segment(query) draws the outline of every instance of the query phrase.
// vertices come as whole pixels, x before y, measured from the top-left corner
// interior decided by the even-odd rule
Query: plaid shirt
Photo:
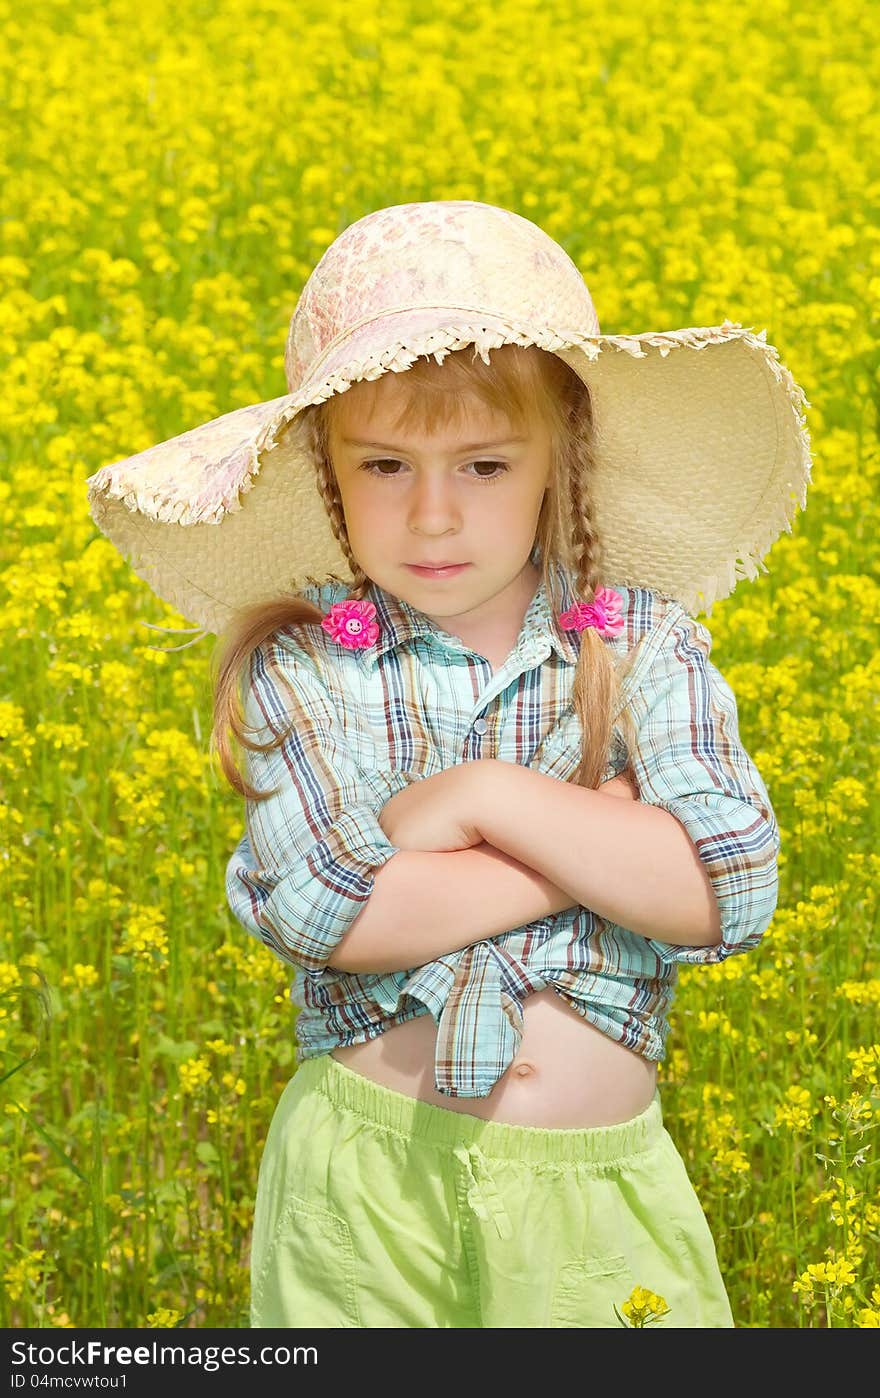
[[[580,725],[570,699],[581,634],[558,629],[541,581],[527,609],[516,645],[500,669],[414,608],[372,584],[365,595],[376,604],[380,635],[375,646],[351,651],[335,642],[317,624],[276,632],[253,652],[242,708],[262,742],[295,714],[294,733],[269,755],[246,752],[246,775],[259,790],[280,786],[279,794],[262,803],[246,802],[246,831],[226,866],[226,891],[231,910],[246,929],[292,967],[298,1062],[377,1035],[389,1026],[429,1012],[436,1022],[435,1086],[449,1096],[485,1097],[516,1055],[522,1036],[523,997],[550,985],[594,1027],[650,1060],[662,1060],[679,963],[714,963],[758,945],[777,904],[779,831],[764,782],[740,742],[735,697],[709,656],[711,634],[675,601],[647,588],[614,585],[624,598],[624,631],[605,640],[621,661],[642,641],[625,681],[620,702],[631,700],[639,740],[630,757],[642,800],[668,810],[683,824],[698,851],[719,902],[723,941],[714,947],[685,947],[643,937],[580,906],[512,929],[421,965],[389,973],[347,973],[326,963],[372,892],[374,872],[398,851],[377,822],[382,806],[400,789],[456,763],[490,757],[527,765],[565,781],[572,779],[579,760]],[[340,582],[301,591],[325,611],[349,592]],[[616,725],[604,780],[621,772],[628,758]],[[570,575],[556,564],[564,611],[574,600]]]

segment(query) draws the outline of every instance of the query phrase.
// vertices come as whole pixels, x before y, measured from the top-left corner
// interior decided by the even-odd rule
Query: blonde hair
[[[589,387],[556,355],[534,346],[505,345],[492,349],[488,365],[471,346],[450,352],[441,364],[427,355],[397,376],[407,393],[398,426],[417,425],[429,434],[454,420],[468,394],[505,415],[516,431],[538,416],[549,426],[552,445],[551,477],[539,514],[535,539],[548,598],[556,615],[563,603],[549,561],[570,555],[577,601],[591,602],[602,574],[602,548],[592,520],[590,487],[595,427]],[[237,682],[252,653],[272,632],[322,620],[322,610],[301,596],[287,594],[241,609],[220,637],[212,658],[214,717],[211,741],[218,753],[223,772],[235,790],[250,800],[268,799],[274,792],[256,792],[234,766],[228,731],[248,750],[266,752],[281,744],[291,728],[260,745],[248,736]],[[572,780],[587,787],[596,788],[604,778],[613,731],[612,717],[625,670],[630,669],[634,654],[618,669],[610,649],[593,627],[581,632],[581,648],[573,683],[572,700],[583,734],[579,765]],[[304,409],[301,418],[317,464],[317,480],[334,534],[354,576],[349,596],[362,598],[369,581],[351,554],[340,497],[329,448],[340,413],[340,395]],[[619,716],[628,747],[633,743],[632,719],[624,707]],[[372,381],[358,381],[348,392],[370,393]]]

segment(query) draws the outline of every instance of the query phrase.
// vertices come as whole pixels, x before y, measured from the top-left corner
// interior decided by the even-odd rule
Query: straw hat
[[[344,229],[308,276],[290,324],[285,356],[288,392],[272,400],[244,406],[97,471],[86,481],[93,520],[156,593],[206,633],[222,631],[237,607],[329,581],[354,583],[348,563],[330,527],[299,413],[360,381],[408,369],[419,356],[436,356],[473,344],[486,361],[492,348],[507,343],[538,346],[562,358],[592,390],[597,430],[592,500],[605,558],[602,582],[655,588],[695,612],[730,594],[739,579],[769,571],[761,560],[804,503],[811,470],[809,438],[801,408],[811,406],[765,335],[726,320],[719,326],[603,336],[587,286],[572,259],[540,227],[513,212],[473,200],[408,203],[374,211]]]

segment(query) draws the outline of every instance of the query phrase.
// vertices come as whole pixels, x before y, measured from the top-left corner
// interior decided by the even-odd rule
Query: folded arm
[[[490,780],[486,781],[476,821],[485,840],[544,874],[570,893],[572,902],[588,907],[600,916],[643,935],[695,946],[717,945],[720,940],[720,914],[712,885],[689,834],[676,818],[660,808],[640,803],[606,802],[599,791],[571,784],[518,764],[497,761]]]
[[[330,966],[353,973],[379,973],[423,965],[440,956],[573,906],[572,898],[532,868],[484,842],[471,848],[444,852],[430,852],[402,849],[375,872],[372,892],[327,961]]]
[[[639,803],[602,802],[599,792],[559,781],[535,770],[497,761],[487,773],[475,822],[484,839],[536,869],[571,894],[572,900],[646,938],[664,961],[715,962],[756,945],[771,921],[777,902],[779,831],[764,783],[739,739],[736,703],[729,685],[709,659],[711,634],[677,605],[676,617],[632,701],[639,740],[630,758],[639,791]]]
[[[278,791],[267,800],[246,802],[247,837],[227,865],[227,898],[240,920],[283,960],[307,972],[319,974],[327,967],[363,974],[406,969],[572,906],[572,898],[539,872],[483,842],[445,852],[428,852],[389,840],[378,819],[388,800],[411,784],[406,773],[377,774],[361,770],[351,749],[329,688],[309,654],[296,647],[268,641],[255,650],[243,699],[244,716],[261,742],[293,720],[292,730],[280,745],[264,755],[246,750],[246,774],[255,788]]]
[[[574,907],[576,900],[551,880],[524,862],[480,839],[470,820],[476,790],[487,791],[486,780],[497,763],[477,761],[452,767],[395,795],[378,816],[383,830],[402,849],[376,873],[373,892],[328,963],[354,973],[401,969],[401,955],[409,956],[404,965],[420,965],[439,956]],[[626,776],[603,783],[600,794],[635,801],[632,784]],[[460,843],[463,848],[436,848]]]

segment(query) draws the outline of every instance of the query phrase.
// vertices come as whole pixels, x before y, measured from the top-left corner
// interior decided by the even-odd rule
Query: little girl
[[[636,1285],[662,1296],[673,1327],[734,1325],[709,1226],[663,1118],[657,1083],[679,963],[714,963],[757,946],[776,909],[779,831],[764,783],[739,739],[735,695],[710,659],[711,633],[692,617],[749,577],[804,498],[811,468],[802,393],[765,339],[735,324],[622,337],[601,335],[586,284],[564,251],[528,219],[475,201],[441,201],[383,208],[348,227],[307,279],[289,330],[285,397],[241,409],[100,471],[89,482],[94,519],[160,595],[224,640],[216,675],[214,739],[226,777],[245,798],[246,830],[226,869],[233,914],[293,969],[298,1064],[270,1122],[257,1188],[251,1257],[253,1327],[608,1327]],[[228,731],[243,747],[246,776],[232,762]]]

